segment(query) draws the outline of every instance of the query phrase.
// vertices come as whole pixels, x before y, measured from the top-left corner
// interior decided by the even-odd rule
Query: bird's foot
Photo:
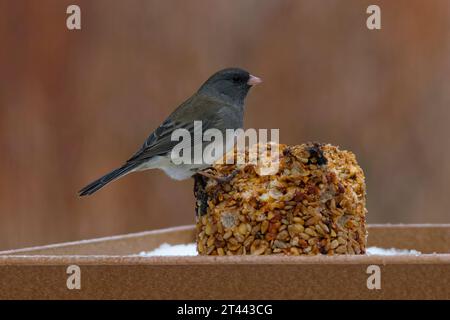
[[[205,177],[216,180],[219,183],[227,183],[231,181],[240,171],[240,169],[236,169],[228,175],[226,176],[217,176],[208,172],[211,169],[208,169],[204,171],[198,171],[197,174],[199,174]]]

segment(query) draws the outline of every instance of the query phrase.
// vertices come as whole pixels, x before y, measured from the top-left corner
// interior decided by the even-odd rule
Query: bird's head
[[[242,104],[250,88],[254,85],[261,83],[261,79],[252,75],[248,72],[242,69],[236,68],[228,68],[223,70],[219,71],[214,74],[203,84],[199,90],[199,93],[206,94],[210,96],[221,98],[236,104]]]

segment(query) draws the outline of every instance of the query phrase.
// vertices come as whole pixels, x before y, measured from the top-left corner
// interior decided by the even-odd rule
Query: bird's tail
[[[91,183],[79,191],[79,196],[83,196],[90,195],[97,191],[103,187],[110,182],[119,178],[125,175],[137,167],[139,165],[136,163],[125,163],[121,168],[116,169]]]

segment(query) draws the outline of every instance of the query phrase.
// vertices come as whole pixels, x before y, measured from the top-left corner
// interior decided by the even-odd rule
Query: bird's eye
[[[239,82],[240,80],[239,76],[234,76],[232,80],[234,81],[232,82]]]

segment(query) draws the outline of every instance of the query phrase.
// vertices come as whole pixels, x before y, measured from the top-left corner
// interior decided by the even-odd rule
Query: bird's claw
[[[241,170],[237,169],[233,170],[233,172],[226,176],[217,176],[208,172],[211,169],[208,169],[204,171],[198,171],[197,173],[205,177],[216,180],[219,183],[227,183],[231,181],[239,172]]]

